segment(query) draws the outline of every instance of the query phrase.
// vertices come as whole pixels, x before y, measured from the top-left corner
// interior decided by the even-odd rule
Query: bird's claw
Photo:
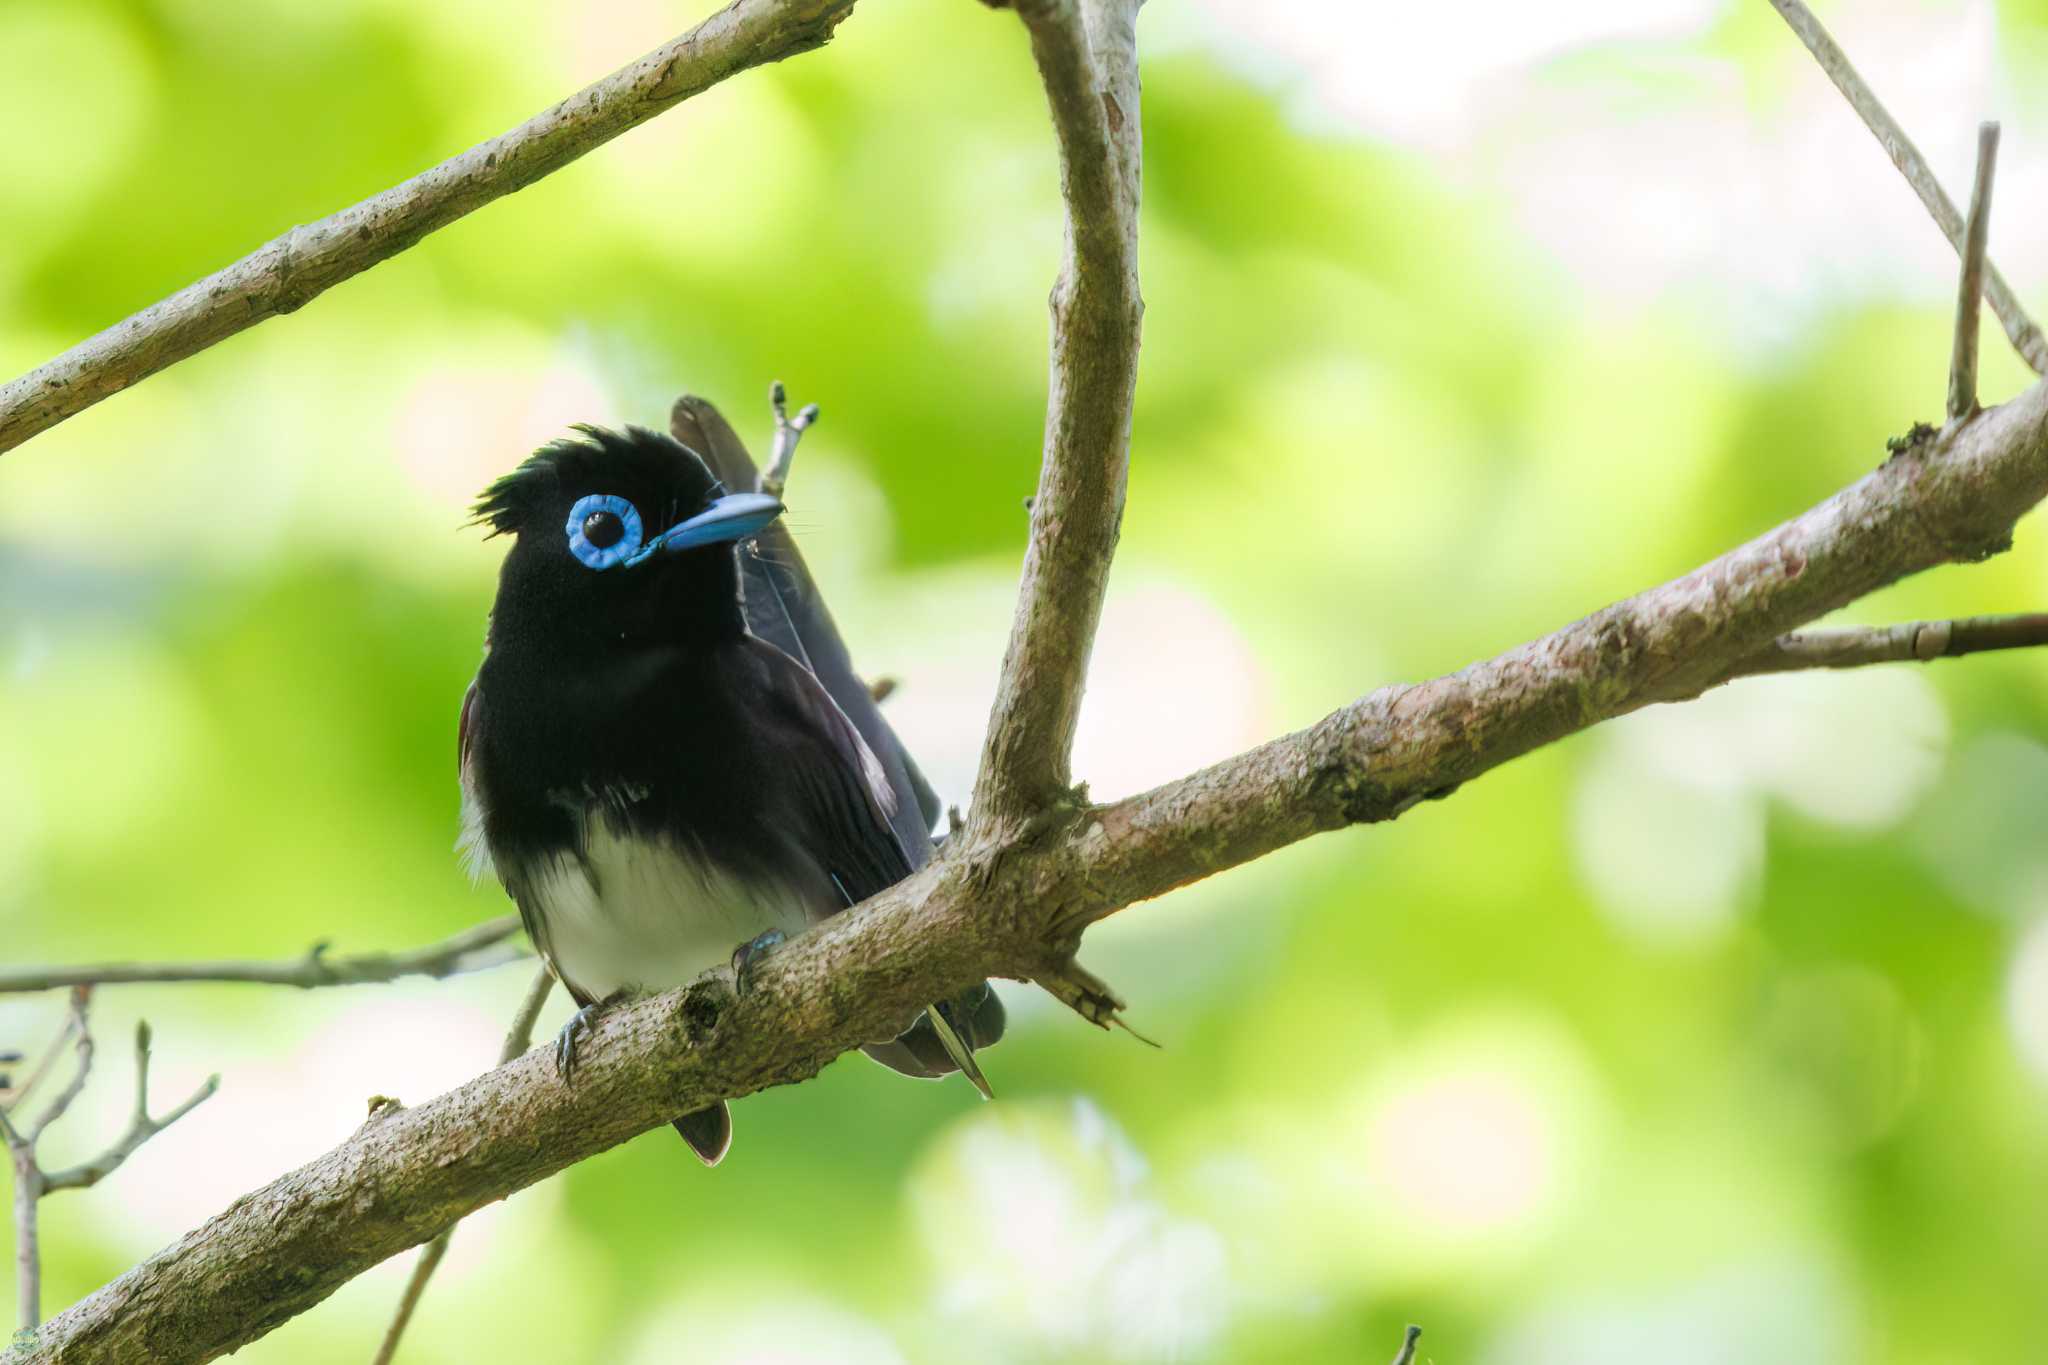
[[[735,979],[735,993],[743,997],[750,990],[750,971],[755,962],[785,941],[785,933],[778,929],[770,929],[734,949],[731,961]]]
[[[562,1027],[557,1036],[554,1052],[556,1070],[563,1085],[572,1084],[576,1061],[577,1047],[582,1035],[588,1031],[599,1008],[597,1002],[579,1008]]]
[[[555,1048],[555,1061],[559,1079],[566,1085],[572,1083],[577,1057],[577,1049],[582,1035],[588,1032],[600,1014],[613,1005],[632,997],[635,989],[627,985],[598,1000],[583,1006],[573,1014],[558,1033]]]

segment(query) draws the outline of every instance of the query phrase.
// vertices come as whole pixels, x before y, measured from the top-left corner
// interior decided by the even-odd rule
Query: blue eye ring
[[[606,570],[625,562],[641,548],[644,526],[637,508],[627,499],[612,494],[591,494],[581,498],[571,507],[565,528],[570,552],[585,566],[596,571]],[[591,543],[585,533],[586,523],[594,516],[607,513],[616,517],[624,530],[618,541],[601,548]]]

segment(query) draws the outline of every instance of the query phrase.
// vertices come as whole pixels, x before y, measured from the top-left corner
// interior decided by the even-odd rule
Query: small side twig
[[[28,1332],[40,1324],[40,1264],[38,1206],[42,1197],[59,1190],[89,1188],[110,1174],[149,1139],[180,1119],[218,1090],[219,1075],[211,1076],[197,1092],[160,1118],[151,1117],[147,1103],[151,1032],[146,1022],[138,1024],[136,1039],[137,1061],[134,1108],[128,1130],[108,1150],[77,1166],[45,1173],[36,1154],[36,1144],[43,1133],[67,1112],[88,1081],[95,1055],[90,1026],[91,986],[74,986],[66,1026],[58,1041],[73,1039],[76,1064],[72,1078],[32,1124],[16,1125],[9,1113],[26,1093],[26,1086],[10,1107],[0,1107],[0,1140],[5,1142],[14,1172],[14,1215],[16,1236],[19,1327]]]
[[[2048,612],[1940,620],[1916,621],[1889,626],[1812,629],[1782,635],[1763,650],[1741,661],[1717,680],[1717,684],[1744,677],[1812,669],[1844,669],[1889,662],[1924,662],[1991,651],[2048,646]]]
[[[1420,1325],[1409,1324],[1405,1331],[1403,1343],[1390,1365],[1412,1365],[1421,1331]]]
[[[508,942],[520,929],[519,917],[509,914],[480,924],[432,945],[400,953],[370,953],[341,958],[327,957],[328,943],[317,943],[298,959],[282,962],[230,960],[183,963],[109,963],[59,967],[0,968],[0,994],[70,987],[145,982],[234,982],[293,986],[303,988],[388,982],[411,974],[438,978],[491,967],[530,956],[521,946]]]
[[[1988,239],[1988,223],[2000,130],[1999,123],[1988,121],[1980,124],[1973,189],[1966,224],[1952,352],[1947,412],[1950,425],[1970,419],[1979,411],[1977,388],[1979,321]]]
[[[76,1015],[68,1010],[63,1025],[39,1060],[18,1085],[0,1085],[0,1111],[21,1105],[49,1073],[71,1038]],[[23,1054],[14,1052],[7,1055],[15,1061],[23,1060]]]
[[[786,487],[797,446],[803,433],[820,418],[821,413],[817,403],[806,404],[793,419],[788,416],[785,386],[779,379],[771,384],[770,399],[774,417],[774,431],[769,465],[760,477],[759,490],[780,499]]]
[[[1034,982],[1089,1023],[1105,1030],[1117,1028],[1150,1047],[1159,1048],[1160,1044],[1131,1026],[1122,1015],[1128,1005],[1107,982],[1084,967],[1076,960],[1070,958],[1057,968],[1033,977]]]
[[[1873,92],[1803,0],[1770,0],[1875,137],[1959,254],[1965,251],[1965,222],[1919,150]],[[2036,373],[2048,375],[2048,340],[2027,313],[1999,271],[1986,260],[1984,271],[1984,291],[2016,351]]]
[[[69,1018],[65,1032],[73,1041],[76,1062],[72,1079],[52,1100],[39,1117],[23,1129],[24,1139],[32,1146],[42,1133],[62,1117],[83,1090],[89,1077],[94,1059],[95,1045],[90,1032],[89,1019],[91,987],[82,985],[72,988]]]
[[[172,1125],[218,1091],[221,1077],[214,1073],[190,1096],[161,1117],[152,1117],[149,1111],[149,1071],[152,1035],[147,1021],[138,1023],[135,1042],[136,1054],[135,1100],[128,1129],[113,1145],[87,1162],[43,1175],[44,1191],[91,1187],[110,1174],[147,1141]]]
[[[387,1331],[373,1359],[372,1365],[390,1365],[405,1330],[430,1280],[447,1252],[456,1225],[450,1225],[427,1243],[414,1267]],[[537,970],[511,1022],[498,1059],[499,1066],[511,1062],[529,1050],[537,1018],[552,990],[555,978],[543,963]]]

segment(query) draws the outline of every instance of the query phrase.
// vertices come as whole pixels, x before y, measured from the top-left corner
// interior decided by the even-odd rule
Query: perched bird
[[[565,1083],[572,1080],[577,1040],[594,1009],[619,996],[674,987],[729,959],[743,975],[752,954],[899,881],[930,853],[929,825],[905,813],[881,761],[811,669],[749,628],[750,616],[789,626],[782,601],[743,601],[736,547],[769,527],[784,509],[772,495],[726,491],[696,451],[650,430],[581,428],[582,438],[554,441],[490,487],[476,506],[478,522],[515,539],[504,561],[481,667],[463,702],[459,735],[465,847],[476,875],[491,867],[518,905],[528,934],[581,1009],[564,1029],[555,1054]],[[988,1093],[971,1051],[1001,1037],[1003,1007],[986,984],[930,1008],[900,1037],[867,1045],[869,1055],[908,1075],[935,1077],[960,1069]],[[677,1119],[674,1126],[708,1165],[730,1146],[730,1116],[724,1103]],[[909,852],[891,821],[925,835]],[[774,582],[749,572],[748,581],[774,599]]]

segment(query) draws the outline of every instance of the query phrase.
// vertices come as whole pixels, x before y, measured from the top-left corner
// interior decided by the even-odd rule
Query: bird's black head
[[[474,509],[479,523],[516,538],[502,570],[491,630],[494,648],[516,642],[547,650],[605,651],[644,644],[701,642],[743,629],[733,545],[768,525],[783,509],[775,498],[753,493],[728,494],[699,455],[666,436],[632,426],[620,432],[584,425],[581,438],[552,441],[486,490]]]

